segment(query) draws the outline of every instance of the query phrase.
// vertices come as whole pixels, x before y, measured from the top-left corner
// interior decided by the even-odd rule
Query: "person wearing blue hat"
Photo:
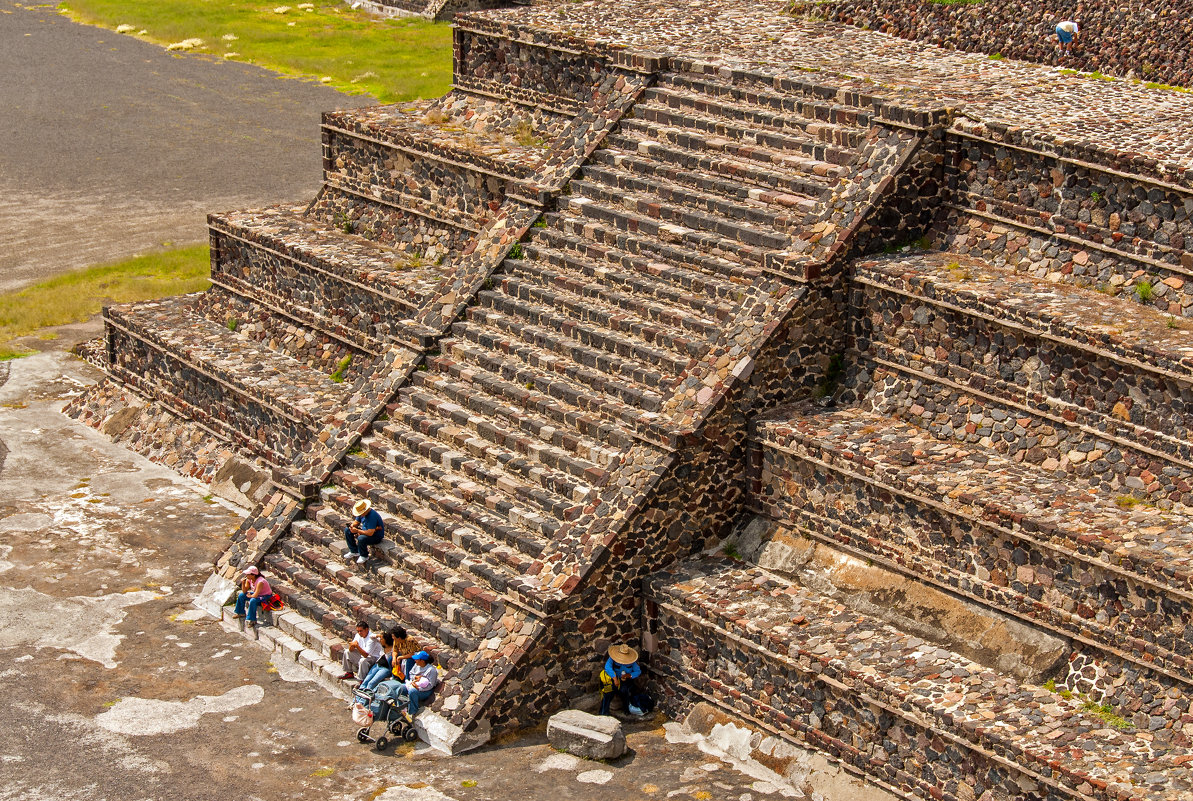
[[[420,650],[411,657],[414,663],[407,672],[407,678],[405,684],[405,693],[407,697],[407,710],[403,713],[408,721],[412,721],[414,716],[419,712],[420,707],[431,695],[439,680],[437,670],[426,650]]]

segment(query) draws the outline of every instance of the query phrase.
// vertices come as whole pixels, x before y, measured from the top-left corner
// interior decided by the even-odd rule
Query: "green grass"
[[[440,96],[450,89],[452,59],[452,30],[450,24],[416,19],[380,19],[327,0],[314,3],[312,10],[300,9],[297,2],[254,2],[250,0],[67,0],[58,9],[78,21],[114,29],[131,25],[132,35],[164,45],[200,38],[203,44],[188,51],[251,63],[293,76],[319,80],[345,93],[370,94],[385,103]],[[274,8],[289,7],[285,13],[275,13]]]
[[[934,4],[952,6],[959,6],[980,5],[984,0],[929,0]]]
[[[44,328],[86,321],[99,312],[106,302],[125,303],[199,291],[208,288],[209,260],[207,243],[148,254],[57,276],[21,290],[0,294],[0,360],[26,354],[12,346],[12,340],[37,333]]]

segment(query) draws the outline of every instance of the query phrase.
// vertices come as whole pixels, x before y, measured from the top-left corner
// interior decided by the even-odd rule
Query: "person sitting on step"
[[[599,715],[609,715],[611,702],[615,694],[620,696],[628,712],[637,690],[636,681],[641,676],[641,669],[637,662],[638,654],[633,648],[625,644],[616,644],[609,647],[607,660],[601,672],[602,695]]]
[[[257,628],[258,612],[262,604],[274,594],[268,582],[260,573],[259,569],[255,566],[251,566],[244,571],[241,586],[241,590],[238,594],[234,611],[234,615],[238,620],[241,631],[245,629],[246,620],[253,629],[255,636],[259,636]]]
[[[429,653],[423,649],[412,655],[413,663],[409,669],[405,684],[405,692],[407,700],[407,708],[404,714],[407,721],[413,721],[413,717],[418,714],[421,706],[431,695],[439,680],[437,669],[431,661]]]
[[[384,631],[381,636],[381,642],[383,650],[382,656],[378,660],[369,670],[367,674],[360,684],[359,689],[368,692],[372,692],[376,686],[393,675],[392,664],[392,651],[395,639],[394,633]]]
[[[422,650],[416,640],[408,636],[407,632],[403,627],[398,627],[393,630],[394,641],[391,653],[391,660],[395,677],[405,680],[414,662],[414,655]]]
[[[379,660],[383,653],[383,647],[380,641],[372,635],[368,623],[364,620],[359,620],[356,625],[356,636],[343,652],[342,661],[344,673],[339,679],[344,680],[352,680],[366,677],[371,667]]]
[[[371,502],[367,499],[361,499],[354,506],[352,512],[355,518],[343,529],[349,553],[345,557],[350,562],[354,557],[358,564],[364,564],[368,559],[368,546],[380,544],[384,535],[384,522],[380,514],[372,508]]]

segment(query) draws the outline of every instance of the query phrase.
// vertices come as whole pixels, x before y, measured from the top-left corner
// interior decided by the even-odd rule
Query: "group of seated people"
[[[343,652],[342,661],[344,672],[340,680],[357,682],[356,691],[377,697],[388,696],[405,704],[404,716],[410,722],[433,692],[439,681],[438,670],[429,653],[421,648],[401,626],[375,637],[366,621],[361,620],[356,623],[356,635]]]

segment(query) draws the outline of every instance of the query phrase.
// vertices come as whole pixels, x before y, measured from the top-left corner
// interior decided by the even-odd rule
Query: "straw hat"
[[[616,664],[629,664],[637,661],[638,655],[637,651],[625,644],[617,644],[609,647],[608,654]]]
[[[361,499],[353,506],[353,515],[358,517],[367,513],[372,507],[371,501],[367,499]]]

